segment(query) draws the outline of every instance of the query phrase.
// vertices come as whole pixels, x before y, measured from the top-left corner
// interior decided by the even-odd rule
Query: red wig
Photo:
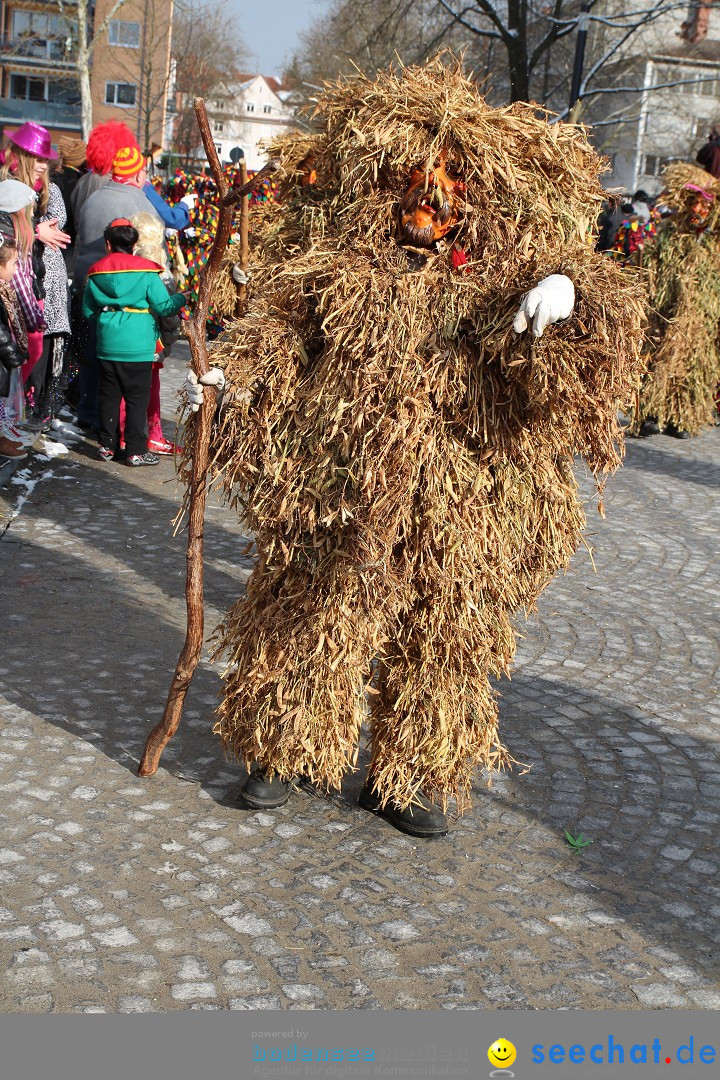
[[[95,173],[104,175],[111,172],[113,159],[119,150],[126,147],[134,147],[139,148],[136,138],[125,123],[114,120],[110,120],[93,128],[88,139],[86,156],[87,166]]]

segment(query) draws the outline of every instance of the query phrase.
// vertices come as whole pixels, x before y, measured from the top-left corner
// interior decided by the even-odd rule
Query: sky
[[[285,60],[289,62],[296,45],[299,31],[309,26],[313,19],[321,16],[329,0],[266,0],[260,3],[249,3],[245,0],[229,0],[229,5],[237,17],[249,54],[249,66],[253,72],[281,76]]]

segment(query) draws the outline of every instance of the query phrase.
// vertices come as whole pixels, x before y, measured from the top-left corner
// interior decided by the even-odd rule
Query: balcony
[[[76,59],[76,43],[72,38],[66,37],[48,38],[0,35],[0,60],[6,64],[10,61],[19,66],[38,64],[44,66],[50,64],[70,68],[74,67]]]
[[[44,126],[52,126],[57,128],[80,129],[81,125],[81,110],[79,104],[70,104],[65,102],[45,101],[35,101],[23,99],[0,98],[0,123],[4,126],[11,124],[21,124],[27,121],[33,121]]]

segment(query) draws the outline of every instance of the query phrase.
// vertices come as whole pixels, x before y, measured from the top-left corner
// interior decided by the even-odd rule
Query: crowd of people
[[[160,369],[180,330],[180,311],[190,303],[191,289],[184,289],[183,259],[170,256],[181,247],[172,239],[190,227],[192,200],[167,201],[148,180],[147,162],[128,126],[111,120],[93,129],[86,145],[79,138],[61,137],[55,152],[49,131],[32,121],[6,133],[0,159],[0,459],[23,459],[42,433],[96,433],[101,460],[121,460],[131,467],[154,465],[176,447],[164,437],[160,420]]]
[[[626,196],[619,200],[607,201],[598,222],[598,230],[597,250],[607,252],[624,263],[629,262],[640,263],[642,256],[642,251],[645,244],[654,240],[665,209],[660,199],[652,199],[644,190],[640,189],[631,197]]]

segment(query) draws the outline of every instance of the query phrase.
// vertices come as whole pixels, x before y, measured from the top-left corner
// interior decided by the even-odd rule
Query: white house
[[[249,170],[257,170],[267,161],[267,154],[258,145],[290,129],[293,121],[293,112],[283,99],[283,92],[277,78],[260,75],[245,75],[239,74],[225,85],[221,93],[208,103],[208,113],[212,131],[220,159],[224,163],[232,160],[232,151],[237,148],[242,150]]]

